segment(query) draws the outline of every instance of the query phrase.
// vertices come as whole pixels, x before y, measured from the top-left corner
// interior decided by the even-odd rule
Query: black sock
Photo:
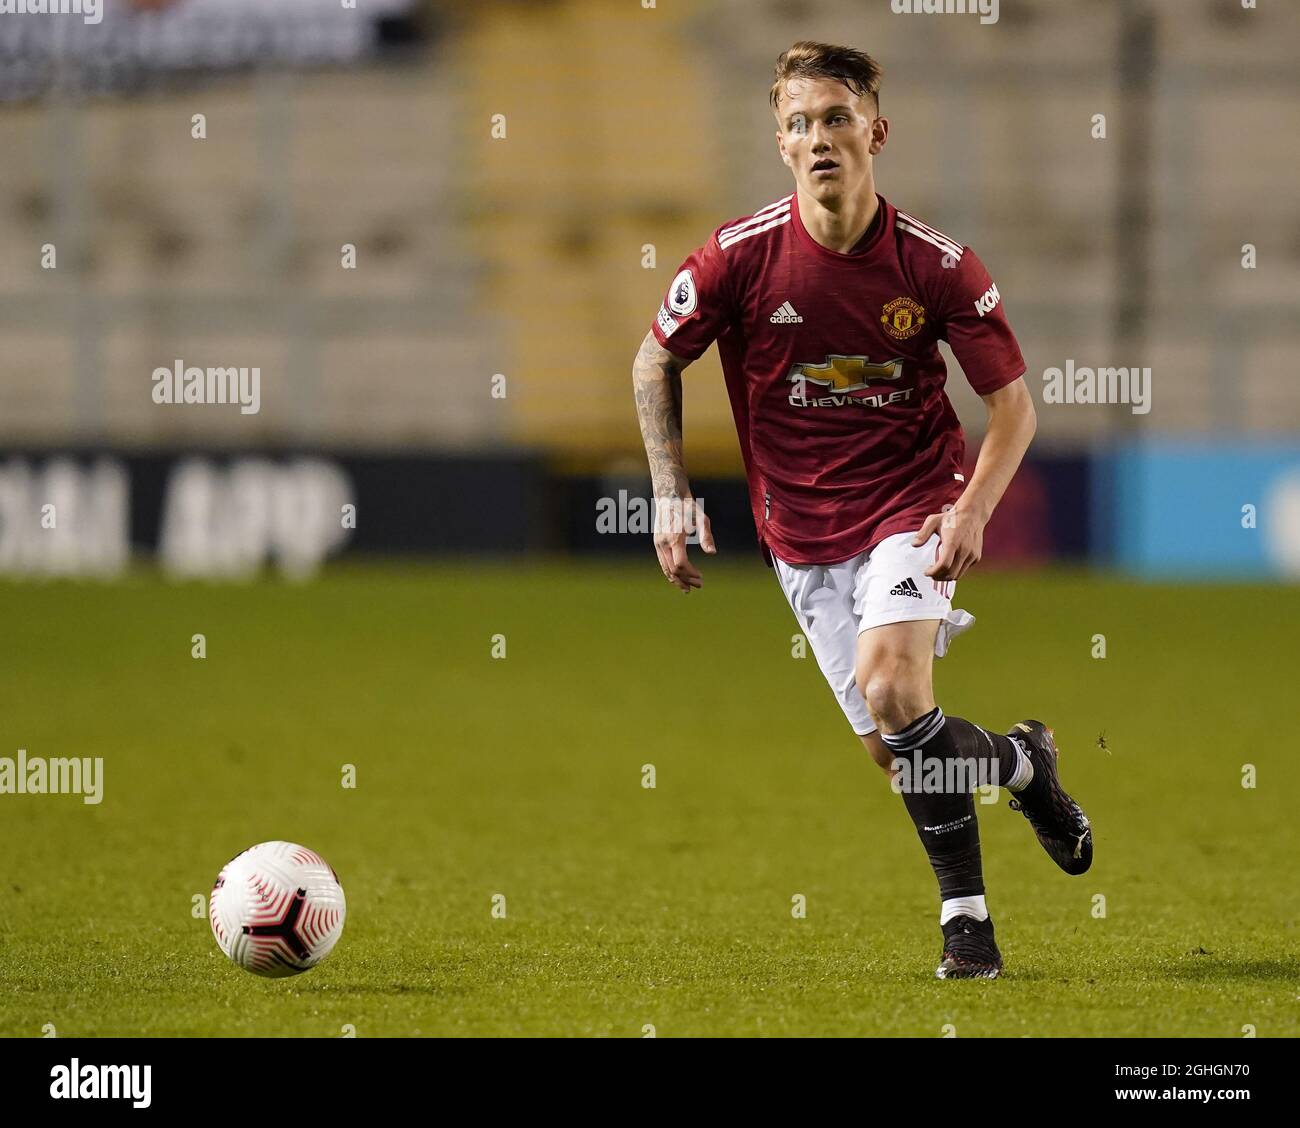
[[[1031,770],[1020,749],[1007,735],[990,732],[960,717],[945,716],[937,707],[910,724],[898,734],[882,735],[887,745],[893,749],[920,750],[926,771],[937,770],[950,763],[955,767],[949,775],[960,778],[955,766],[960,766],[972,787],[991,784],[1019,791],[1024,785],[1022,776]],[[914,759],[903,757],[911,766]]]
[[[990,732],[962,718],[948,716],[934,739],[940,743],[927,745],[926,752],[938,756],[952,756],[974,761],[981,765],[981,776],[979,782],[1007,786],[1015,779],[1020,763],[1020,751],[1007,735]],[[936,712],[943,719],[942,711],[937,708],[925,717],[932,717]]]
[[[945,765],[957,758],[952,734],[944,734],[947,727],[942,711],[937,707],[896,734],[881,734],[885,744],[893,751],[901,769],[896,779],[906,808],[913,821],[937,879],[942,900],[983,894],[982,866],[974,800],[970,786],[946,787]],[[936,760],[940,763],[937,771],[927,770]]]

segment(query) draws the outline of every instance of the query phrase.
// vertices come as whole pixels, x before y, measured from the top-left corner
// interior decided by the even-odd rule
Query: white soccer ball
[[[344,893],[335,871],[319,854],[302,846],[284,841],[270,841],[251,847],[230,861],[221,871],[212,890],[209,905],[209,919],[215,939],[224,954],[241,967],[263,977],[282,977],[298,974],[312,968],[330,953],[342,932],[346,911]]]

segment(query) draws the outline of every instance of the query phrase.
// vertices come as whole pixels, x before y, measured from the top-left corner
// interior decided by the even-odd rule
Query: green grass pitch
[[[739,1035],[1220,1035],[1300,1033],[1296,876],[1300,774],[1288,705],[1297,665],[1282,624],[1300,621],[1300,589],[1282,587],[1145,585],[1078,574],[973,575],[957,600],[980,620],[937,666],[938,699],[947,711],[1001,728],[1035,715],[1057,728],[1064,780],[1093,817],[1098,854],[1090,874],[1068,879],[1042,854],[1024,820],[1004,806],[979,806],[987,885],[1008,971],[1000,982],[939,983],[935,884],[901,803],[849,732],[812,658],[791,657],[795,623],[770,572],[707,560],[705,590],[685,598],[667,587],[651,558],[636,564],[346,566],[309,585],[171,586],[145,574],[116,586],[0,585],[0,755],[104,757],[104,802],[88,807],[77,796],[0,796],[0,1034],[95,1035],[393,1035]],[[350,913],[340,945],[324,964],[300,978],[264,982],[228,964],[192,905],[232,854],[272,837],[300,841],[322,852],[342,877]],[[193,634],[206,635],[207,658],[191,658]],[[1244,764],[1256,766],[1257,787],[1242,788]],[[493,895],[505,895],[506,918],[492,917]],[[506,657],[492,658],[493,635],[505,636]],[[806,918],[791,915],[794,895],[806,897]],[[358,786],[340,786],[349,763]],[[1099,633],[1108,656],[1091,657]]]

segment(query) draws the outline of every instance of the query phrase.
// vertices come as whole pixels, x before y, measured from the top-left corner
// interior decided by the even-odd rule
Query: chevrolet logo
[[[811,383],[841,393],[863,389],[875,383],[898,380],[902,377],[903,360],[899,358],[879,363],[871,363],[865,356],[847,356],[831,354],[820,364],[797,363],[791,369],[787,378],[796,384]]]

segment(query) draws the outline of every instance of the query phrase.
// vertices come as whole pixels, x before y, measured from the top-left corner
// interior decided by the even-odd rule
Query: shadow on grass
[[[1300,985],[1300,966],[1294,960],[1278,959],[1234,959],[1217,958],[1208,953],[1204,955],[1188,956],[1171,968],[1157,970],[1157,974],[1165,978],[1195,982],[1220,982],[1224,981],[1289,984]]]
[[[465,996],[473,993],[473,988],[443,984],[395,983],[379,984],[353,984],[323,984],[299,991],[303,995],[336,996],[407,996],[454,997]]]

